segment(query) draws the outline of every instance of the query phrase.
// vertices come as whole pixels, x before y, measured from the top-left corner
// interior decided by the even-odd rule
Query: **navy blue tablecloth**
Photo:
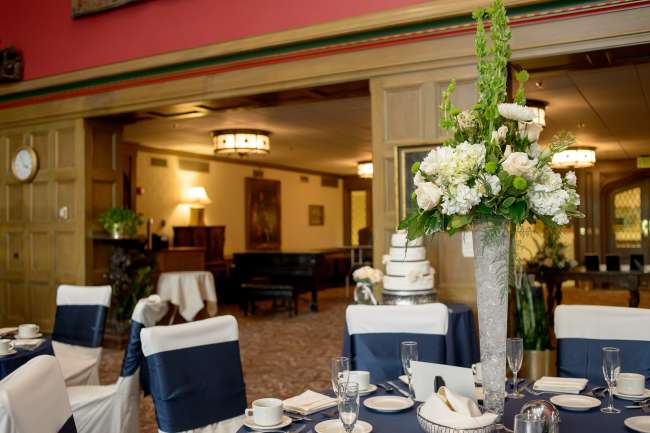
[[[446,303],[449,310],[449,315],[448,330],[446,340],[446,355],[447,365],[452,365],[469,368],[474,363],[479,362],[480,357],[472,310],[470,306],[465,304],[458,304]]]
[[[4,379],[8,375],[36,356],[45,355],[50,355],[54,356],[54,353],[50,337],[44,337],[45,341],[34,350],[29,350],[20,348],[16,348],[17,353],[12,355],[0,356],[0,379]]]
[[[621,414],[615,415],[606,415],[601,413],[598,408],[585,412],[571,412],[560,409],[561,425],[560,432],[565,433],[622,433],[630,431],[623,424],[625,418],[644,415],[639,409],[624,409],[624,405],[633,403],[615,399],[615,406],[622,410]],[[370,423],[373,427],[373,433],[423,433],[418,423],[416,415],[416,408],[419,403],[409,410],[395,414],[384,414],[371,411],[363,406],[363,401],[371,396],[386,395],[382,390],[361,398],[359,419]],[[513,429],[514,415],[518,413],[525,402],[537,399],[547,400],[553,395],[547,394],[536,396],[526,394],[525,398],[518,400],[506,400],[504,422],[508,428]],[[305,422],[306,427],[301,433],[308,433],[319,422],[330,419],[322,414],[332,410],[326,410],[310,416],[312,422]],[[303,423],[295,421],[292,426],[285,429],[290,431]],[[237,433],[249,433],[250,429],[243,427]]]

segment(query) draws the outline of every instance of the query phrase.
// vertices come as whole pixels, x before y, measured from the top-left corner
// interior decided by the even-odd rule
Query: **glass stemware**
[[[351,382],[343,384],[339,387],[338,396],[338,408],[339,418],[346,432],[346,433],[350,433],[353,431],[358,418],[359,408],[359,393],[358,384],[355,382]]]
[[[528,414],[516,414],[514,420],[514,433],[544,433],[545,422],[543,419],[532,417]]]
[[[508,364],[513,374],[513,391],[507,395],[509,398],[518,399],[523,397],[523,394],[518,392],[517,381],[518,372],[521,367],[523,359],[523,342],[522,338],[508,338],[506,346]]]
[[[616,386],[617,377],[620,371],[621,366],[620,355],[620,349],[612,347],[602,347],[602,368],[604,377],[608,387],[608,406],[601,408],[601,412],[607,414],[619,414],[621,411],[613,406],[613,393]]]
[[[349,377],[350,366],[350,362],[349,358],[345,357],[337,357],[332,359],[331,366],[331,378],[332,388],[334,393],[338,398],[339,394],[339,389],[341,385],[347,385]]]
[[[403,368],[406,374],[408,379],[409,393],[409,397],[414,401],[414,395],[412,387],[412,367],[411,363],[418,360],[418,343],[414,341],[405,341],[401,343],[401,359]]]

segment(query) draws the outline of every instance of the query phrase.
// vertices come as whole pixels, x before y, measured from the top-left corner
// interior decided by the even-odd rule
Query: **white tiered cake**
[[[384,263],[386,267],[386,272],[383,278],[383,302],[391,304],[405,304],[435,302],[436,298],[434,287],[434,271],[426,257],[426,250],[423,245],[423,239],[419,238],[411,241],[407,241],[406,231],[399,231],[391,235],[391,246],[388,255],[384,256]]]

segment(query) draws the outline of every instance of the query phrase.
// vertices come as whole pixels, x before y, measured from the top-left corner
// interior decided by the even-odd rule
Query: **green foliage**
[[[514,100],[514,102],[520,105],[525,105],[526,101],[525,90],[525,83],[529,80],[529,75],[526,70],[523,70],[516,72],[515,77],[518,83],[518,88]]]
[[[440,109],[441,114],[439,124],[442,129],[448,131],[454,130],[456,123],[455,116],[459,110],[452,105],[451,100],[451,94],[456,90],[456,84],[455,80],[452,80],[445,91],[443,91],[441,104]]]
[[[99,216],[98,220],[104,229],[110,232],[115,225],[123,225],[126,232],[134,233],[137,229],[137,227],[143,223],[139,215],[129,209],[116,207],[110,209]]]
[[[524,346],[524,350],[546,350],[550,348],[550,341],[543,293],[540,286],[532,286],[526,275],[522,275],[521,287],[515,287],[515,294],[518,316],[519,332],[522,337]]]
[[[133,310],[139,299],[144,298],[153,293],[153,274],[154,272],[151,266],[146,266],[137,269],[132,279],[132,290],[122,298],[118,305],[116,305],[116,317],[119,321],[124,322],[129,320]]]

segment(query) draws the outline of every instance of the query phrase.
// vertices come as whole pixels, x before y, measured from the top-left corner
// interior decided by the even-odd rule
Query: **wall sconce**
[[[205,226],[204,215],[204,205],[211,203],[211,202],[204,187],[198,186],[187,188],[184,192],[184,200],[183,202],[190,205],[190,215],[189,226]]]

